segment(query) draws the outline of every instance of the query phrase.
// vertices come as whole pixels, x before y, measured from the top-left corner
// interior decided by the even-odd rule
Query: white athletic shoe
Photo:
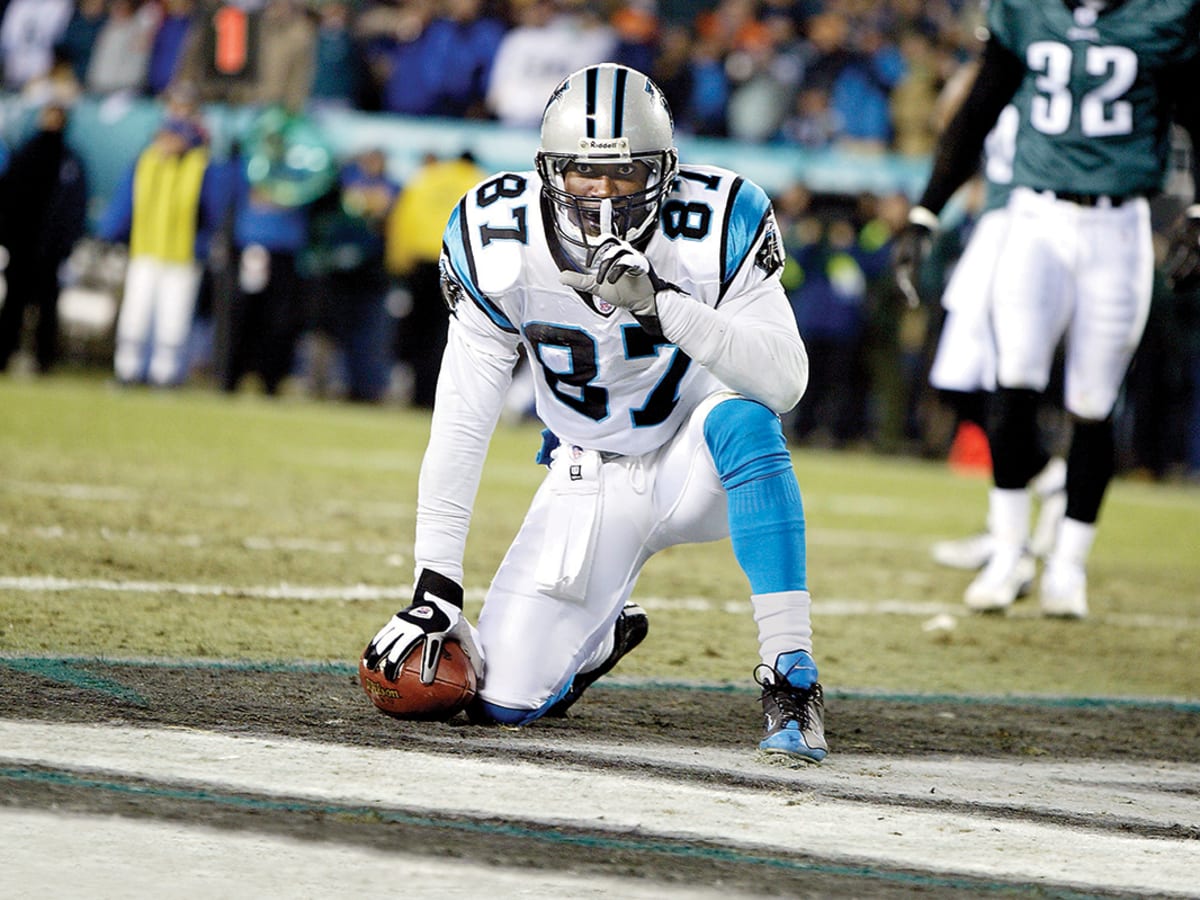
[[[1036,563],[1032,556],[1024,552],[1015,555],[1002,552],[993,555],[984,569],[969,585],[964,596],[965,603],[970,609],[980,612],[992,612],[1001,611],[1011,606],[1017,598],[1023,596],[1029,592],[1036,573]]]
[[[1056,543],[1059,527],[1065,515],[1067,504],[1067,497],[1064,489],[1039,496],[1040,507],[1035,526],[1030,541],[1030,552],[1038,558],[1044,560],[1048,558]]]
[[[1053,560],[1047,564],[1042,576],[1040,587],[1040,601],[1042,613],[1049,617],[1081,619],[1087,616],[1088,611],[1085,569],[1081,565]]]
[[[962,538],[943,540],[934,543],[931,548],[931,556],[936,563],[950,568],[975,571],[982,568],[992,556],[994,545],[994,538],[988,531]]]
[[[1030,541],[1030,552],[1040,559],[1047,559],[1055,544],[1059,526],[1065,514],[1067,502],[1066,493],[1066,480],[1067,470],[1066,461],[1061,457],[1055,456],[1050,459],[1042,470],[1030,481],[1030,487],[1039,506],[1039,511]]]

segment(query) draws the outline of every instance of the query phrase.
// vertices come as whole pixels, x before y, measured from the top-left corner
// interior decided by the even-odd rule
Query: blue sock
[[[766,594],[807,589],[805,525],[802,498],[778,417],[758,402],[736,398],[718,404],[705,420],[704,435],[728,498],[729,526],[734,555],[749,580],[752,594]]]

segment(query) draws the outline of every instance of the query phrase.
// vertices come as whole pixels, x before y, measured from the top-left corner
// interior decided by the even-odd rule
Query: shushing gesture
[[[565,285],[594,295],[615,306],[627,309],[636,316],[656,317],[656,292],[672,287],[657,277],[648,258],[627,241],[618,238],[611,233],[611,200],[601,200],[601,232],[598,245],[590,259],[591,269],[583,272],[567,271],[560,272],[560,281]]]

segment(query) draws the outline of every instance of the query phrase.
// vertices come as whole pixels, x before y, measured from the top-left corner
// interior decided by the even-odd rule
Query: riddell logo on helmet
[[[590,153],[599,152],[604,153],[627,154],[629,150],[628,138],[607,139],[579,138],[579,150]]]

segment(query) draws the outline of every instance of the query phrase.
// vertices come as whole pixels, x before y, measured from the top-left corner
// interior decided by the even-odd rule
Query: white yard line
[[[4,879],[9,897],[70,896],[93,898],[141,898],[168,895],[174,898],[254,897],[342,897],[403,896],[441,898],[504,898],[606,900],[613,897],[634,900],[716,900],[760,896],[692,886],[681,887],[613,877],[581,876],[545,870],[517,870],[471,863],[457,857],[450,868],[445,861],[393,852],[189,824],[3,808],[0,812],[0,843],[4,848]],[[69,864],[64,864],[62,848],[69,843]]]
[[[147,492],[140,488],[118,485],[96,485],[67,483],[18,482],[0,482],[0,493],[4,492],[79,501],[108,503],[117,502],[138,503],[147,501]],[[349,512],[362,516],[407,521],[413,519],[415,511],[412,503],[384,501],[357,501],[352,503],[337,499],[323,501],[320,507],[332,516]],[[248,494],[212,494],[192,501],[205,507],[244,509],[250,507],[254,501]]]
[[[409,584],[393,587],[360,585],[346,586],[308,586],[287,584],[251,586],[138,581],[118,581],[103,579],[69,579],[50,576],[28,576],[24,577],[0,577],[0,590],[51,593],[79,591],[92,591],[185,596],[192,597],[232,597],[264,599],[322,601],[369,601],[383,599],[411,599],[413,589]]]
[[[101,526],[94,532],[69,531],[58,524],[25,527],[19,531],[0,521],[0,534],[26,534],[45,540],[75,540],[101,538],[110,542],[127,541],[134,543],[168,543],[194,547],[229,542],[231,535],[206,536],[194,533],[145,532],[134,529],[115,529]],[[847,547],[884,550],[919,550],[927,546],[933,538],[877,532],[831,529],[813,529],[808,534],[809,546]],[[396,545],[392,543],[351,542],[342,540],[326,540],[303,536],[275,536],[249,535],[241,538],[241,543],[249,549],[262,550],[287,549],[311,549],[332,554],[353,552],[370,553],[392,552]],[[393,504],[374,504],[376,517],[399,512]],[[340,512],[344,514],[353,511],[347,504]],[[399,518],[411,518],[411,512],[406,510]]]
[[[238,737],[196,731],[0,721],[0,759],[8,765],[37,765],[98,775],[143,778],[179,786],[238,791],[381,809],[422,810],[471,818],[499,818],[556,827],[583,827],[652,840],[656,837],[709,842],[759,853],[796,852],[847,864],[899,867],[941,874],[1141,893],[1192,893],[1200,866],[1200,841],[1143,837],[1110,829],[1054,825],[976,811],[941,810],[883,802],[829,800],[812,788],[835,778],[860,786],[863,798],[886,795],[892,779],[935,778],[933,768],[894,776],[879,758],[835,757],[820,770],[768,768],[773,772],[794,772],[795,790],[762,791],[618,772],[598,772],[550,764],[441,755],[424,751],[355,748],[293,740]],[[965,800],[990,795],[1005,804],[1040,808],[1056,805],[1037,791],[1045,774],[1036,763],[983,763],[939,761],[940,780],[973,783],[961,793]],[[1074,777],[1082,784],[1107,781],[1094,805],[1123,801],[1117,782],[1133,776],[1139,791],[1166,793],[1200,782],[1200,767],[1145,765],[1106,772],[1103,765]],[[734,760],[749,772],[768,770],[749,753]],[[1023,784],[1031,796],[1014,795],[1013,783]],[[16,826],[0,814],[0,830]],[[704,765],[700,752],[692,749],[691,758]]]
[[[109,579],[65,578],[49,575],[31,576],[0,576],[0,591],[31,593],[53,593],[91,591],[195,597],[232,597],[283,600],[324,601],[362,601],[411,599],[411,585],[398,579],[396,586],[348,585],[300,585],[284,583],[273,585],[238,585],[151,581],[122,581]],[[813,611],[815,617],[842,617],[876,615],[965,618],[974,614],[960,604],[889,598],[874,600],[828,597],[815,601]],[[635,596],[636,601],[649,611],[720,612],[732,615],[745,615],[747,608],[745,599],[717,600],[700,597]],[[1200,617],[1143,614],[1093,613],[1091,621],[1122,627],[1187,631],[1200,630]],[[485,589],[475,588],[466,591],[466,600],[476,603],[483,601]],[[1024,612],[1019,609],[1009,615],[1016,618],[1040,619],[1035,610]],[[404,558],[389,559],[389,564],[401,566]]]
[[[929,807],[954,804],[1017,810],[1044,815],[1063,815],[1111,827],[1129,825],[1168,827],[1179,825],[1200,826],[1194,793],[1200,786],[1200,765],[1154,761],[1039,760],[1017,761],[986,759],[892,757],[835,753],[830,763],[818,767],[782,768],[740,751],[707,749],[700,753],[691,748],[656,745],[636,747],[594,741],[530,740],[524,735],[518,744],[501,738],[493,741],[498,751],[517,745],[522,751],[575,752],[593,757],[650,762],[702,776],[738,771],[787,780],[809,790],[831,789],[848,796]]]

